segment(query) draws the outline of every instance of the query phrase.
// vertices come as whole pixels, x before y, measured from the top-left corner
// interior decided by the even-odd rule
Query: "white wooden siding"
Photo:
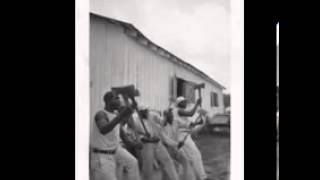
[[[163,56],[158,54],[124,33],[123,27],[112,24],[100,17],[91,16],[90,23],[90,61],[91,99],[90,103],[91,111],[91,117],[93,117],[94,113],[103,107],[102,97],[104,93],[114,86],[121,86],[130,84],[134,84],[140,91],[141,97],[137,98],[138,102],[145,104],[154,109],[161,110],[165,109],[169,104],[171,80],[175,75],[184,79],[197,83],[206,82],[206,88],[202,91],[203,104],[203,108],[207,109],[212,114],[219,112],[223,112],[223,101],[222,90],[216,87],[211,83],[180,66],[170,61]],[[210,106],[210,92],[217,92],[219,99],[219,107],[214,108]]]

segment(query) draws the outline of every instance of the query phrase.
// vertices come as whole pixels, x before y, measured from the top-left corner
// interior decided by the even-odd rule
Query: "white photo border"
[[[231,0],[231,97],[231,149],[230,162],[231,166],[230,171],[230,180],[244,180],[244,0]]]
[[[76,0],[76,13],[75,15],[76,19],[75,26],[76,24],[75,35],[76,35],[75,39],[76,53],[75,51],[76,61],[76,82],[75,97],[76,101],[75,138],[75,180],[89,180],[89,152],[90,120],[90,105],[89,82],[89,28],[89,0]]]
[[[75,142],[75,174],[76,180],[89,180],[89,153],[90,117],[89,70],[89,24],[90,0],[76,0],[76,30],[75,28],[76,35],[75,42],[76,50],[75,55],[76,53],[76,97]],[[231,143],[231,153],[230,180],[244,180],[244,96],[244,46],[244,0],[231,0],[231,61]]]

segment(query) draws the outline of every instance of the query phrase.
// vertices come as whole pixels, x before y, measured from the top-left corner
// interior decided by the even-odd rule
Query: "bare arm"
[[[201,103],[201,99],[198,99],[196,103],[192,109],[190,110],[186,110],[180,109],[178,110],[178,114],[181,116],[189,116],[189,117],[194,115],[197,109],[197,108]]]
[[[124,126],[121,126],[120,129],[120,137],[125,143],[132,144],[129,142],[131,142],[127,135],[126,134],[124,128],[123,130]]]
[[[191,110],[187,110],[179,109],[178,112],[180,116],[193,116],[195,113],[198,106],[199,105],[195,105]]]
[[[138,146],[138,142],[133,139],[129,138],[126,133],[124,129],[123,130],[124,126],[121,126],[120,129],[120,137],[124,142],[124,143],[130,147],[136,147]]]
[[[108,133],[113,130],[113,129],[116,125],[122,121],[123,121],[127,120],[130,116],[132,112],[132,110],[128,108],[126,109],[113,119],[110,121],[107,116],[103,111],[98,112],[95,117],[95,121],[97,125],[97,126],[102,134],[104,135]]]
[[[138,114],[133,114],[131,119],[128,121],[131,121],[132,127],[133,130],[140,135],[145,135],[145,132],[140,121],[138,116],[136,115]]]

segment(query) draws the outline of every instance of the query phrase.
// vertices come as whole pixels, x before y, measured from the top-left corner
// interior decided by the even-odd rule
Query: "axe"
[[[198,90],[198,93],[200,99],[201,97],[201,89],[204,88],[205,88],[205,83],[199,83],[201,84],[197,84],[192,87],[196,90]],[[197,121],[200,117],[200,121],[196,123],[195,124],[195,125],[202,124],[203,121],[202,116],[200,113],[198,117],[196,120]],[[191,134],[186,134],[183,139],[182,142],[184,143],[186,140],[188,135],[189,135]],[[201,108],[201,103],[200,106]]]
[[[134,106],[139,118],[145,132],[147,137],[150,137],[150,134],[146,128],[144,122],[141,117],[142,117],[139,110],[137,109],[137,105],[138,105],[135,99],[135,97],[140,95],[140,92],[136,89],[135,89],[134,85],[127,85],[129,86],[113,87],[110,89],[117,94],[119,94],[123,95],[126,100],[127,97],[131,99],[131,100],[134,105]],[[128,105],[127,101],[126,102]]]
[[[205,83],[202,83],[194,85],[194,89],[197,90],[198,90],[198,93],[200,99],[201,97],[201,89],[204,88],[205,88]],[[201,114],[198,116],[201,116],[200,122],[204,121],[203,120]],[[200,106],[201,107],[202,107],[201,103]]]
[[[171,105],[175,102],[175,98],[174,97],[170,97],[169,99],[169,103],[168,108],[169,109]]]
[[[201,97],[201,89],[204,88],[205,88],[205,83],[202,83],[194,85],[194,89],[198,90],[198,93],[200,99]],[[201,103],[200,106],[201,108]]]

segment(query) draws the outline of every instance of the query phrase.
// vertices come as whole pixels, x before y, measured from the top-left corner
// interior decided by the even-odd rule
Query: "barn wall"
[[[213,113],[223,111],[223,106],[216,108],[210,108],[210,92],[214,91],[218,93],[219,101],[219,105],[223,105],[222,91],[203,79],[180,66],[175,64],[164,57],[147,48],[143,45],[124,33],[124,28],[110,23],[102,18],[91,15],[90,24],[90,68],[91,112],[91,118],[97,110],[103,107],[102,97],[104,93],[114,86],[119,86],[133,84],[138,88],[141,93],[141,97],[137,98],[138,102],[145,104],[154,109],[162,110],[168,107],[169,103],[171,80],[175,75],[179,76],[187,80],[198,83],[202,82],[206,82],[206,87],[202,95],[203,99],[203,107],[209,110]]]
[[[119,86],[133,84],[140,90],[141,96],[137,100],[155,109],[161,110],[167,107],[170,93],[170,76],[172,73],[172,65],[167,60],[141,45],[139,44],[132,38],[123,33],[124,31],[122,27],[115,26],[100,18],[91,15],[90,38],[90,54],[91,106],[91,117],[93,117],[95,111],[103,107],[103,103],[101,99],[104,93],[114,86]]]

